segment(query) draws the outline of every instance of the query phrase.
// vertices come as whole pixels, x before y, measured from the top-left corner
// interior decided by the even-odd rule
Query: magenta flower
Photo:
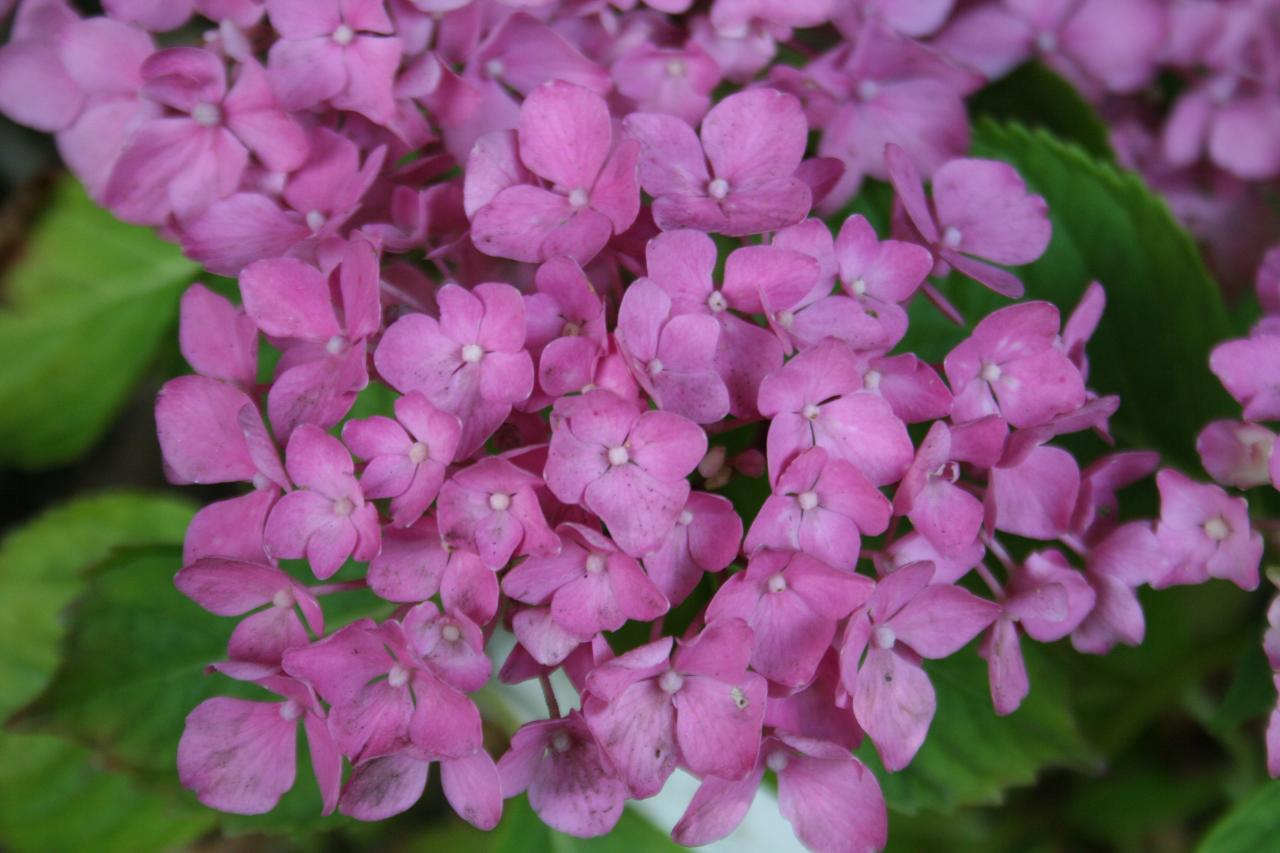
[[[260,814],[270,811],[295,782],[297,729],[301,720],[311,754],[311,762],[322,796],[325,814],[331,814],[337,804],[342,769],[341,758],[324,713],[310,687],[271,668],[226,664],[214,667],[236,678],[253,681],[285,700],[264,702],[222,697],[205,700],[189,714],[178,747],[177,763],[180,781],[207,806],[235,814]]]
[[[180,46],[152,54],[141,67],[142,95],[173,112],[142,123],[132,132],[110,175],[103,202],[123,219],[144,224],[162,225],[171,214],[184,221],[196,216],[214,202],[237,191],[252,152],[269,171],[289,172],[301,165],[308,155],[307,137],[301,127],[277,106],[263,70],[253,59],[242,64],[234,86],[228,91],[224,61],[208,50]]]
[[[1091,94],[1102,88],[1115,92],[1132,92],[1144,86],[1154,73],[1158,56],[1165,45],[1166,9],[1155,0],[1087,0],[1069,5],[1054,0],[1023,0],[1019,2],[985,2],[965,9],[945,28],[936,42],[946,55],[978,69],[991,78],[1000,77],[1035,54]]]
[[[480,284],[470,291],[456,285],[446,285],[437,292],[440,320],[418,313],[404,315],[386,330],[373,356],[378,373],[400,392],[421,391],[434,406],[461,419],[463,426],[456,458],[467,458],[474,453],[510,413],[512,405],[529,397],[533,386],[533,362],[525,348],[525,308],[519,292],[507,284]]]
[[[804,351],[765,378],[760,387],[759,409],[770,421],[767,442],[770,479],[776,483],[783,468],[809,447],[821,447],[834,459],[842,459],[852,464],[875,486],[898,481],[910,466],[914,451],[905,426],[882,397],[865,391],[864,376],[854,352],[841,341],[828,339]]]
[[[235,307],[224,297],[196,282],[183,293],[179,317],[179,343],[184,359],[201,375],[226,382],[246,391],[252,390],[256,380],[258,365],[258,329],[242,308]]]
[[[386,601],[416,603],[428,600],[438,593],[446,611],[463,613],[476,624],[486,624],[492,619],[498,607],[499,589],[495,574],[472,552],[453,548],[442,541],[434,517],[427,516],[405,529],[388,528],[383,535],[381,552],[370,562],[367,579],[370,589]]]
[[[1088,549],[1085,577],[1095,592],[1095,607],[1071,634],[1072,645],[1079,651],[1092,654],[1105,654],[1117,643],[1133,646],[1140,644],[1145,634],[1145,619],[1135,588],[1161,578],[1168,572],[1168,563],[1149,522],[1132,522],[1117,527]]]
[[[987,262],[1005,265],[1029,264],[1041,256],[1049,244],[1052,230],[1044,198],[1029,194],[1024,181],[1010,165],[996,161],[972,159],[951,160],[934,172],[932,205],[925,197],[919,172],[907,154],[895,144],[884,149],[889,175],[906,220],[937,259],[1001,294],[1016,299],[1024,293],[1022,282],[1009,272]]]
[[[619,308],[616,335],[619,348],[638,383],[659,407],[699,423],[712,423],[721,419],[730,411],[729,392],[714,367],[721,326],[712,317],[695,313],[674,314],[672,300],[660,286],[647,279],[638,279],[627,288]]]
[[[708,606],[706,617],[709,622],[727,618],[740,618],[753,628],[755,640],[750,662],[753,669],[775,683],[791,688],[800,688],[812,680],[835,635],[837,624],[865,602],[875,586],[869,578],[834,569],[821,561],[801,553],[764,550],[754,554],[745,571],[733,575],[718,591]]]
[[[237,625],[230,638],[227,652],[229,659],[277,667],[286,649],[307,645],[310,640],[307,629],[319,636],[324,635],[324,618],[319,604],[312,592],[279,569],[271,566],[216,557],[204,557],[184,566],[175,577],[175,586],[185,595],[210,612],[224,616],[247,616]]]
[[[377,627],[370,619],[359,620],[308,647],[290,650],[284,657],[284,671],[309,683],[330,707],[330,728],[342,753],[355,763],[396,753],[411,745],[432,758],[464,758],[482,746],[479,712],[461,689],[477,689],[487,679],[489,663],[481,651],[479,629],[452,616],[439,630],[442,643],[433,648],[419,644],[419,633],[434,639],[429,629],[438,620],[434,605],[427,603],[410,610],[402,623],[391,619]],[[424,658],[421,649],[430,648],[438,659],[455,665],[448,667]]]
[[[1073,632],[1095,607],[1095,591],[1084,575],[1074,569],[1057,550],[1047,550],[1030,554],[1023,563],[1011,570],[999,618],[993,624],[979,651],[987,659],[990,688],[994,708],[998,714],[1008,715],[1017,709],[1030,688],[1019,640],[1019,629],[1038,642],[1054,642]]]
[[[685,600],[707,572],[720,572],[730,564],[738,554],[743,532],[743,522],[731,502],[726,498],[704,492],[691,492],[673,527],[659,547],[644,556],[643,562],[647,575],[674,607]]]
[[[1242,405],[1244,418],[1251,420],[1280,420],[1280,371],[1276,368],[1280,363],[1280,336],[1262,334],[1254,337],[1229,341],[1216,347],[1210,355],[1210,367],[1229,393]]]
[[[211,483],[252,482],[264,490],[272,485],[287,489],[289,482],[275,446],[256,407],[246,393],[231,386],[203,376],[182,376],[167,382],[157,396],[155,412],[158,437],[168,478],[175,483]]]
[[[953,400],[951,392],[933,368],[909,352],[894,356],[860,357],[865,367],[862,376],[864,389],[885,398],[899,418],[906,423],[917,423],[945,418],[952,410]]]
[[[884,155],[886,145],[898,145],[927,177],[950,159],[963,156],[969,147],[970,131],[964,98],[982,86],[981,76],[958,68],[921,42],[898,35],[876,22],[859,22],[850,26],[849,42],[832,52],[830,69],[814,68],[819,80],[809,83],[808,92],[816,82],[833,95],[817,153],[839,158],[846,168],[840,182],[822,207],[828,212],[836,212],[857,192],[865,177],[888,178]],[[925,6],[919,2],[901,5]]]
[[[649,242],[645,249],[647,277],[669,295],[674,314],[703,314],[713,318],[721,325],[714,364],[729,393],[731,414],[741,416],[754,415],[759,384],[764,376],[781,365],[784,357],[783,348],[776,337],[755,324],[731,312],[730,308],[748,313],[760,306],[758,293],[761,280],[749,264],[726,265],[725,287],[717,289],[713,280],[717,251],[714,241],[704,233],[690,230],[664,231]],[[777,287],[777,279],[770,275],[769,284]],[[810,264],[802,272],[807,275],[814,269]],[[738,304],[739,297],[748,301]]]
[[[354,475],[354,467],[350,455],[340,442],[317,427],[307,424],[294,431],[286,450],[286,468],[298,489],[287,494],[276,503],[267,520],[264,539],[269,556],[288,559],[307,558],[316,577],[323,580],[333,575],[349,557],[364,561],[372,559],[380,549],[380,532],[376,507],[366,502]]]
[[[1161,500],[1161,515],[1154,532],[1169,563],[1169,573],[1152,581],[1152,587],[1162,588],[1177,584],[1202,583],[1211,577],[1229,580],[1244,589],[1255,589],[1259,582],[1259,568],[1263,547],[1262,534],[1250,528],[1247,500],[1229,495],[1218,486],[1198,483],[1173,470],[1165,469],[1157,473],[1156,480]]]
[[[1273,453],[1276,436],[1270,429],[1254,423],[1219,420],[1206,425],[1197,438],[1196,448],[1204,468],[1216,482],[1245,490],[1271,482],[1280,482],[1280,476],[1273,475],[1272,470],[1280,468],[1280,459]]]
[[[706,452],[706,436],[695,424],[670,412],[642,411],[635,404],[606,391],[594,391],[577,398],[565,398],[554,411],[552,435],[544,477],[549,490],[564,503],[584,506],[603,520],[615,542],[626,554],[641,556],[659,547],[679,517],[691,488],[686,478]]]
[[[658,47],[647,43],[638,46],[615,61],[610,69],[617,91],[634,102],[633,112],[670,114],[694,126],[705,115],[711,103],[711,92],[721,80],[721,70],[711,57],[694,43],[682,48]]]
[[[944,422],[935,422],[925,437],[910,468],[903,478],[894,498],[894,514],[907,516],[917,531],[944,556],[954,556],[970,548],[977,539],[984,517],[982,501],[957,484],[961,473],[960,463],[953,448],[953,432]]]
[[[1027,302],[997,310],[978,323],[971,336],[950,352],[944,362],[947,378],[955,395],[952,416],[958,421],[974,420],[990,414],[999,414],[1014,427],[1023,428],[1041,424],[1060,414],[1072,412],[1084,405],[1086,395],[1080,372],[1058,346],[1059,315],[1055,306],[1046,302]]]
[[[795,830],[796,836],[809,850],[852,852],[882,850],[887,842],[888,819],[883,796],[874,774],[843,746],[828,741],[785,735],[765,737],[754,771],[739,782],[706,776],[672,834],[678,843],[692,847],[707,844],[729,835],[745,816],[759,788],[766,769],[776,772],[779,810]]]
[[[922,743],[936,709],[935,692],[920,663],[921,658],[943,658],[956,652],[999,617],[1000,607],[953,585],[930,585],[934,568],[926,562],[900,568],[880,580],[867,605],[853,615],[848,624],[840,651],[843,688],[853,697],[853,713],[874,744],[886,769],[894,772],[908,765]]]
[[[577,263],[566,257],[556,257],[541,265],[535,276],[536,292],[525,296],[525,309],[527,324],[527,345],[538,362],[538,383],[543,392],[554,397],[581,390],[592,381],[595,364],[607,349],[607,331],[603,301]]]
[[[456,473],[441,487],[438,502],[438,521],[443,541],[455,548],[465,548],[478,554],[485,565],[492,570],[501,569],[516,554],[548,555],[557,552],[559,540],[547,524],[533,488],[542,485],[538,478],[501,457],[485,457],[471,466]]]
[[[381,821],[408,810],[420,799],[425,789],[430,763],[421,750],[410,748],[405,751],[365,761],[356,767],[344,786],[339,804],[339,813],[363,821]],[[487,831],[493,829],[501,819],[502,807],[501,783],[493,759],[481,748],[464,756],[439,758],[440,778],[445,798],[459,816],[477,828]]]
[[[635,798],[654,796],[679,764],[699,775],[706,774],[726,779],[742,779],[753,770],[759,748],[767,690],[765,679],[747,671],[752,642],[752,631],[741,620],[731,619],[708,625],[695,639],[680,642],[673,657],[670,636],[633,650],[596,668],[587,679],[588,696],[583,707],[587,723]]]
[[[927,250],[915,244],[891,240],[880,241],[869,223],[859,214],[845,220],[834,242],[834,254],[839,280],[845,292],[858,301],[868,315],[882,326],[884,339],[895,343],[901,339],[907,329],[907,316],[901,305],[909,300],[924,281],[932,267],[932,258]]]
[[[414,523],[434,501],[444,480],[446,466],[453,461],[461,433],[461,425],[457,417],[438,411],[420,392],[412,392],[394,401],[395,420],[383,416],[347,421],[342,430],[343,441],[357,456],[366,460],[367,464],[360,478],[361,489],[367,498],[391,498],[392,521],[398,526],[406,527]]]
[[[658,227],[664,230],[683,228],[740,236],[773,230],[802,221],[811,206],[811,190],[795,173],[804,155],[807,127],[800,103],[793,97],[771,89],[753,89],[730,95],[710,110],[701,123],[701,142],[687,123],[671,115],[634,113],[623,120],[627,133],[641,144],[639,171],[641,187],[654,198],[653,215]]]
[[[625,231],[637,217],[640,199],[634,168],[639,146],[632,140],[615,141],[607,104],[598,94],[576,85],[559,81],[542,85],[529,94],[521,108],[518,130],[480,139],[467,161],[465,193],[474,244],[485,254],[533,263],[564,254],[584,264],[597,255],[611,236]]]
[[[502,591],[511,598],[532,605],[550,604],[552,618],[561,628],[581,642],[588,641],[601,631],[617,631],[627,620],[652,621],[669,610],[669,603],[634,558],[622,552],[607,537],[586,526],[566,522],[557,528],[560,539],[560,553],[531,557],[509,571],[502,580]]]
[[[1018,463],[1008,467],[1001,465],[991,469],[985,502],[987,527],[1033,539],[1054,540],[1069,529],[1079,490],[1080,472],[1074,457],[1060,448],[1041,446],[1032,450]]]
[[[890,502],[851,464],[841,459],[833,459],[823,448],[815,447],[800,454],[781,472],[771,496],[765,501],[746,536],[744,549],[749,556],[764,548],[786,551],[802,551],[839,569],[854,570],[859,554],[861,534],[876,535],[886,530],[890,516]]]
[[[268,69],[273,87],[282,104],[290,110],[306,109],[328,102],[334,109],[355,111],[375,122],[388,122],[396,111],[391,88],[402,54],[401,40],[390,35],[395,31],[382,0],[266,0],[267,12],[280,39],[273,44],[268,55]]]
[[[510,748],[497,763],[504,797],[512,797],[527,790],[530,806],[548,826],[578,837],[594,837],[607,834],[620,820],[628,790],[578,711],[573,711],[566,718],[532,722],[521,727],[512,737]]]
[[[268,410],[274,429],[283,438],[304,422],[327,427],[339,421],[349,410],[358,392],[367,385],[366,350],[368,339],[380,329],[382,319],[379,298],[379,256],[376,248],[366,240],[355,240],[335,250],[339,263],[320,268],[284,257],[258,261],[245,268],[240,283],[246,311],[263,334],[278,340],[283,353],[276,369],[276,377],[268,396]],[[335,283],[340,296],[341,316],[330,292]]]

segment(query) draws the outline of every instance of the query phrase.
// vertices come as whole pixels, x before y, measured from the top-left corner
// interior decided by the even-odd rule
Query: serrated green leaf
[[[0,663],[0,716],[4,716],[37,694],[57,666],[60,640],[64,631],[62,611],[84,585],[84,569],[125,544],[180,542],[194,508],[190,503],[169,497],[130,493],[117,493],[79,499],[43,514],[6,536],[0,549]],[[0,733],[0,846],[15,851],[73,850],[90,845],[105,851],[142,851],[167,849],[204,833],[215,821],[210,814],[192,809],[174,797],[147,795],[135,789],[127,778],[104,771],[86,749],[47,735]]]
[[[1077,144],[1092,156],[1107,162],[1114,162],[1114,152],[1110,142],[1108,128],[1091,105],[1082,97],[1078,89],[1038,61],[1032,61],[979,91],[968,101],[971,115],[1002,121],[1016,121],[1028,127],[1045,129],[1061,139]]]
[[[1091,281],[1100,280],[1107,290],[1107,310],[1088,348],[1091,366],[1090,386],[1101,393],[1118,393],[1123,401],[1111,424],[1117,437],[1125,446],[1158,449],[1168,460],[1189,469],[1199,468],[1193,439],[1205,423],[1232,410],[1231,402],[1206,365],[1211,347],[1230,336],[1231,329],[1220,291],[1209,275],[1190,235],[1175,221],[1166,204],[1135,175],[1118,170],[1089,156],[1084,150],[1040,130],[982,120],[975,126],[973,154],[1013,164],[1032,190],[1046,197],[1053,226],[1053,241],[1038,262],[1014,270],[1025,281],[1027,298],[1054,301],[1066,317]],[[911,309],[912,326],[902,348],[937,361],[969,332],[950,323],[919,297]],[[972,323],[1009,302],[972,281],[954,275],[940,287]]]
[[[1239,804],[1209,831],[1197,849],[1201,853],[1272,853],[1280,850],[1280,781],[1272,781],[1262,786],[1251,796]]]
[[[67,177],[56,187],[46,212],[32,230],[20,258],[9,269],[2,286],[6,306],[0,312],[0,461],[33,470],[71,461],[90,448],[110,424],[129,393],[175,327],[180,293],[198,270],[178,249],[146,229],[122,223],[93,203],[78,184]]]
[[[1097,765],[1096,755],[1083,738],[1070,712],[1062,676],[1033,645],[1023,644],[1031,685],[1031,693],[1016,712],[1002,719],[993,712],[988,690],[986,664],[971,649],[942,660],[925,664],[937,695],[937,711],[924,744],[910,766],[895,774],[884,772],[869,741],[858,752],[876,771],[889,806],[895,811],[913,814],[921,810],[949,812],[960,806],[1000,803],[1007,788],[1032,784],[1040,772],[1050,767],[1088,768]]]

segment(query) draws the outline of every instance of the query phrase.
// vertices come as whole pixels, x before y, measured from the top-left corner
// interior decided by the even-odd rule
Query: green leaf
[[[0,313],[0,461],[31,469],[50,467],[77,458],[99,439],[163,344],[172,338],[180,293],[198,269],[177,250],[147,229],[121,223],[94,204],[77,183],[68,178],[57,185],[48,209],[30,233],[23,252],[2,282],[6,306]]]
[[[1090,386],[1101,393],[1119,393],[1122,407],[1112,421],[1114,433],[1123,446],[1153,448],[1187,469],[1199,468],[1193,439],[1205,423],[1232,410],[1231,400],[1206,367],[1211,348],[1232,333],[1219,288],[1210,277],[1191,237],[1174,219],[1164,201],[1150,191],[1138,177],[1093,159],[1079,147],[1037,130],[982,119],[975,128],[974,155],[1013,164],[1032,190],[1046,198],[1054,229],[1051,244],[1040,260],[1015,270],[1026,284],[1027,298],[1053,301],[1067,316],[1091,280],[1101,281],[1107,290],[1107,309],[1088,349],[1091,367]],[[951,324],[919,297],[911,307],[912,326],[903,347],[937,361],[969,332]],[[972,323],[1009,302],[976,283],[955,274],[940,287]]]
[[[61,613],[83,585],[83,569],[124,544],[180,542],[194,507],[174,498],[133,493],[118,493],[80,499],[45,513],[5,537],[0,549],[0,649],[0,716],[5,716],[40,691],[57,665],[59,644],[64,630]],[[205,832],[215,822],[211,813],[194,810],[172,797],[148,795],[136,790],[127,778],[101,770],[88,750],[50,736],[2,732],[0,742],[0,846],[15,851],[71,850],[89,846],[106,851],[142,851],[172,848]]]
[[[1077,89],[1059,75],[1039,62],[1032,61],[1023,65],[1010,74],[980,90],[968,101],[972,115],[997,120],[1017,121],[1026,126],[1049,131],[1059,138],[1077,144],[1092,156],[1108,162],[1114,161],[1114,152],[1110,143],[1108,128],[1090,104],[1084,100]]]
[[[1267,853],[1280,850],[1280,781],[1272,781],[1262,786],[1251,796],[1239,804],[1209,831],[1198,848],[1199,853]]]
[[[206,664],[223,658],[234,621],[205,612],[175,590],[172,577],[182,564],[180,547],[160,546],[121,551],[94,569],[86,592],[71,609],[71,625],[61,663],[51,684],[11,721],[17,729],[59,735],[89,748],[114,770],[127,773],[146,789],[177,792],[176,752],[187,714],[204,699],[223,694],[270,702],[272,695],[256,687],[204,672]],[[296,784],[271,814],[251,817],[223,816],[222,825],[232,833],[272,831],[300,832],[343,825],[345,818],[320,818],[322,802],[301,749]],[[368,591],[340,592],[362,606],[345,609],[362,613],[377,605]]]
[[[64,631],[62,612],[83,587],[85,568],[103,559],[118,546],[180,543],[195,508],[190,503],[166,496],[121,492],[81,498],[45,513],[5,537],[0,546],[0,631],[0,717],[4,717],[38,693],[57,665],[59,643]]]
[[[908,768],[893,774],[884,772],[869,741],[858,752],[876,771],[888,804],[895,811],[913,814],[921,810],[949,812],[959,806],[1000,803],[1007,788],[1032,784],[1041,771],[1050,767],[1092,768],[1098,759],[1082,736],[1070,712],[1063,677],[1037,648],[1028,643],[1023,646],[1032,691],[1017,711],[1003,719],[994,713],[988,691],[986,665],[971,649],[940,661],[925,664],[937,695],[937,711],[924,744]]]

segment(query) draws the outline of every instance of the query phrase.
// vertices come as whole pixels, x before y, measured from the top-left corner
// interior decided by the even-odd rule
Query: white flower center
[[[820,414],[820,410],[818,406],[814,404],[806,404],[803,409],[802,412],[803,417],[811,421],[816,420]]]
[[[673,670],[668,670],[662,674],[658,680],[658,685],[660,689],[669,694],[673,694],[679,691],[683,686],[683,677],[677,672]]]
[[[589,195],[586,189],[580,188],[575,188],[570,192],[568,197],[570,205],[575,209],[579,209],[586,206],[589,201]]]
[[[708,296],[707,303],[710,310],[715,313],[719,313],[725,311],[728,307],[726,299],[720,291],[715,290]]]
[[[802,510],[807,511],[812,510],[818,506],[818,497],[815,491],[807,491],[797,494],[797,500]]]
[[[296,720],[302,713],[302,708],[295,700],[289,700],[282,704],[279,711],[280,716],[283,720],[290,721]]]
[[[959,478],[960,471],[959,466],[955,461],[947,461],[940,465],[932,474],[933,477],[955,483]]]
[[[467,363],[478,363],[484,356],[484,349],[478,344],[474,343],[470,343],[463,346],[461,352],[461,360]]]
[[[285,588],[277,591],[274,595],[272,601],[273,606],[280,608],[292,608],[296,602],[292,590]]]
[[[405,668],[398,664],[393,664],[388,673],[388,682],[390,686],[397,688],[406,684],[409,679],[409,672]]]
[[[646,368],[649,374],[656,377],[662,373],[664,369],[664,365],[660,359],[654,358],[647,363]]]
[[[707,186],[707,192],[709,196],[717,200],[723,200],[727,195],[730,188],[728,182],[722,178],[717,178],[710,180]]]
[[[856,296],[861,296],[866,294],[867,290],[867,284],[863,278],[859,277],[854,280],[850,285],[851,292]]]
[[[349,44],[355,39],[355,31],[349,26],[345,24],[341,24],[333,31],[332,36],[333,40],[338,44],[344,46]]]
[[[409,460],[415,465],[423,463],[429,456],[429,449],[427,444],[419,441],[412,444],[409,450],[408,455]]]
[[[786,769],[789,763],[789,757],[785,752],[778,751],[770,754],[766,760],[766,766],[775,773],[779,773]]]
[[[775,315],[775,319],[782,328],[788,329],[793,325],[795,318],[794,312],[785,310],[776,314]]]
[[[210,127],[218,125],[221,121],[222,116],[220,108],[214,104],[203,102],[197,104],[192,110],[190,115],[195,122],[203,126]]]
[[[505,72],[505,67],[500,59],[495,58],[487,61],[484,68],[486,75],[491,78],[500,78]]]
[[[986,383],[993,383],[1000,379],[1002,375],[1002,370],[999,365],[991,362],[987,362],[982,365],[980,372],[980,376]]]
[[[318,210],[310,210],[305,217],[305,222],[308,228],[312,231],[319,231],[327,222],[327,216],[322,212]]]
[[[608,449],[607,456],[610,465],[615,466],[620,466],[629,462],[629,454],[627,448],[623,446],[617,446]]]
[[[896,642],[896,636],[893,630],[885,624],[875,627],[872,638],[874,643],[877,648],[886,650],[892,648]]]
[[[580,335],[581,331],[581,326],[577,323],[570,321],[566,321],[562,329],[562,336],[569,337],[575,337]]]
[[[951,249],[956,249],[960,246],[962,239],[962,232],[954,226],[948,226],[945,230],[942,237],[942,242],[945,247]]]
[[[334,335],[327,341],[325,346],[326,352],[332,355],[339,355],[345,350],[347,342],[344,336],[340,335]]]
[[[1039,51],[1043,53],[1049,53],[1053,52],[1057,49],[1058,43],[1057,36],[1052,32],[1046,31],[1038,34],[1035,40],[1036,46]]]
[[[587,557],[585,563],[585,570],[590,574],[597,575],[604,571],[606,566],[606,559],[603,554],[595,553],[590,553]]]
[[[332,507],[334,514],[343,517],[350,516],[354,510],[354,504],[349,498],[343,497],[333,501]]]
[[[767,586],[769,591],[773,593],[779,593],[787,590],[787,584],[786,580],[782,574],[778,573],[769,578]]]
[[[678,78],[684,76],[687,70],[685,62],[679,59],[672,59],[667,62],[665,67],[666,73],[669,77]]]
[[[681,512],[677,519],[677,523],[682,526],[689,526],[694,519],[693,513],[686,509],[681,511]]]
[[[750,703],[741,689],[735,686],[730,689],[730,697],[739,711],[744,710],[748,707]]]
[[[864,388],[868,390],[875,390],[879,388],[882,378],[882,374],[878,371],[874,369],[870,369],[864,374],[863,381]]]
[[[568,751],[571,747],[571,738],[564,730],[557,730],[551,735],[550,742],[551,749],[556,752],[562,754]]]
[[[857,93],[859,98],[863,100],[869,100],[877,96],[880,90],[879,86],[875,81],[869,80],[862,80],[857,86]]]
[[[511,506],[511,495],[499,492],[490,495],[488,499],[488,503],[491,509],[495,511],[505,511]]]
[[[461,639],[462,634],[460,629],[456,624],[448,623],[441,628],[441,637],[447,642],[454,643]]]
[[[1220,516],[1215,516],[1204,523],[1204,533],[1211,539],[1215,541],[1221,541],[1227,538],[1232,531],[1224,519]]]

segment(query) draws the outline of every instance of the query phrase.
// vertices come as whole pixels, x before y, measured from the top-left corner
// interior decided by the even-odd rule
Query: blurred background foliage
[[[501,827],[486,836],[456,821],[433,784],[416,809],[377,826],[318,816],[320,800],[304,763],[296,786],[273,814],[251,818],[219,815],[201,806],[178,785],[173,757],[186,713],[205,697],[237,688],[202,671],[222,653],[231,623],[201,611],[172,587],[185,524],[200,502],[229,494],[212,488],[175,489],[164,482],[151,414],[153,396],[165,379],[186,371],[176,345],[177,299],[200,270],[151,232],[115,222],[60,171],[47,139],[0,123],[0,528],[0,800],[0,849],[15,851],[275,850],[660,851],[674,848],[664,831],[632,812],[608,838],[582,842],[546,830],[521,798],[509,802]],[[1266,598],[1217,582],[1201,587],[1145,593],[1147,642],[1102,658],[1083,657],[1063,644],[1027,650],[1033,692],[1020,710],[1003,720],[991,712],[984,663],[971,651],[928,666],[938,692],[938,713],[926,745],[906,772],[879,775],[892,811],[889,849],[908,851],[1280,851],[1280,784],[1266,781],[1262,732],[1275,695],[1260,646]],[[1212,344],[1244,328],[1249,309],[1226,305],[1191,239],[1139,180],[1114,168],[1105,127],[1065,83],[1039,66],[1029,66],[975,98],[975,154],[1010,161],[1049,202],[1056,230],[1050,250],[1023,273],[1030,297],[1050,299],[1067,312],[1094,278],[1108,285],[1108,313],[1090,348],[1094,387],[1124,397],[1114,428],[1122,446],[1156,447],[1168,463],[1200,475],[1193,447],[1198,428],[1230,407],[1204,363]],[[919,301],[906,346],[937,360],[966,333]],[[996,307],[998,297],[968,282],[946,281],[940,287],[971,318]],[[887,231],[889,192],[872,182],[851,206]],[[497,695],[487,697],[494,754],[501,754],[513,720]],[[758,483],[739,481],[729,492],[749,520],[763,498]],[[370,412],[385,408],[390,395],[375,385],[358,404]],[[1129,495],[1136,515],[1155,511],[1154,492]],[[378,605],[357,595],[339,604],[353,617]],[[1096,443],[1072,448],[1086,458],[1104,449]],[[759,439],[748,430],[728,440],[743,444]]]

